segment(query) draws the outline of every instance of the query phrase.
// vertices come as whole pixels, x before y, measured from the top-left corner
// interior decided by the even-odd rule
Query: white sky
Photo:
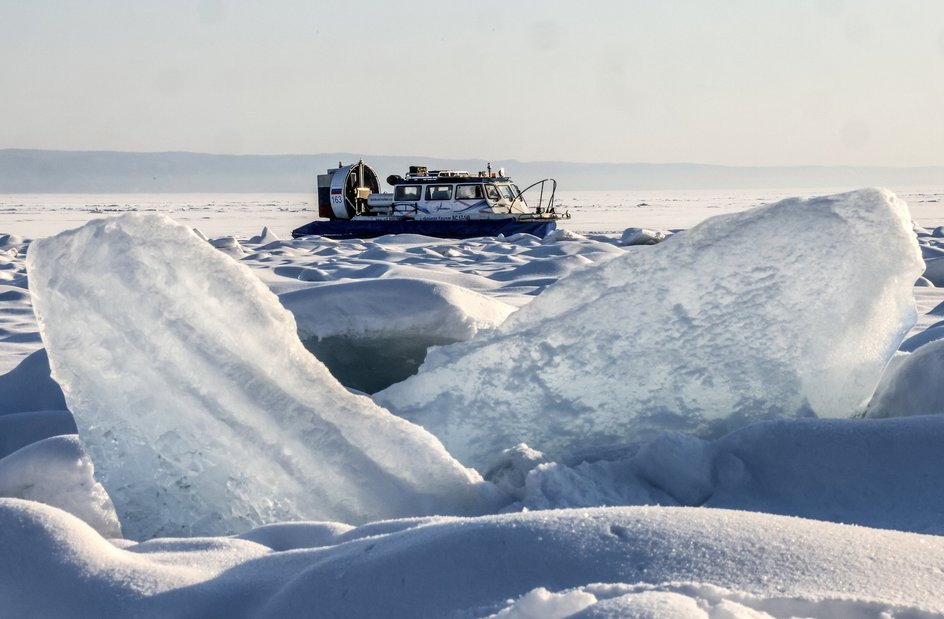
[[[944,0],[579,0],[436,2],[422,0],[339,2],[272,0],[82,0],[0,0],[0,148],[28,148],[278,154],[332,152],[510,159],[630,162],[687,162],[752,165],[944,165]]]

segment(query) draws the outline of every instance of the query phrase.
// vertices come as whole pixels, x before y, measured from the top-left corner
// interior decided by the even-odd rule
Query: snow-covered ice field
[[[311,220],[310,213],[316,210],[314,194],[0,194],[0,231],[12,233],[28,238],[41,238],[78,226],[92,219],[127,212],[161,212],[184,224],[198,228],[210,237],[231,236],[247,239],[258,234],[265,225],[284,239],[290,238],[290,230]],[[574,217],[565,227],[579,233],[618,233],[628,227],[667,229],[689,228],[710,216],[738,211],[790,197],[824,195],[845,191],[851,188],[819,189],[798,188],[769,190],[741,189],[722,191],[666,190],[557,192],[558,207],[570,210]],[[916,221],[931,225],[935,221],[944,220],[944,186],[938,187],[893,188],[898,196],[907,202]]]
[[[310,195],[0,195],[0,617],[921,617],[944,616],[944,414],[944,188],[903,188],[894,193],[870,190],[820,198],[821,191],[585,192],[558,196],[574,217],[549,237],[448,240],[403,236],[361,241],[291,240],[290,230],[312,219]],[[658,245],[627,244],[660,236]]]

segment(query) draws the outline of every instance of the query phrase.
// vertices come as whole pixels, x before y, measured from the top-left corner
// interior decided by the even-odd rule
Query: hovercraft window
[[[498,188],[503,198],[510,199],[508,200],[513,200],[515,196],[513,191],[509,185],[498,185]]]
[[[419,201],[421,194],[421,188],[417,185],[397,185],[394,190],[394,201]]]
[[[500,199],[498,190],[495,185],[491,184],[487,184],[485,187],[488,199],[496,201]]]
[[[451,200],[452,192],[452,185],[432,185],[427,188],[426,200]]]
[[[483,199],[484,197],[483,189],[481,184],[468,184],[464,185],[458,185],[456,188],[456,200],[464,200]]]
[[[516,198],[520,198],[521,202],[526,205],[526,202],[523,195],[521,194],[521,190],[519,189],[517,185],[514,184],[510,185],[510,186]]]

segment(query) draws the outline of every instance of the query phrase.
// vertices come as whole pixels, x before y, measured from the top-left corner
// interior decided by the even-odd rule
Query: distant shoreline
[[[389,174],[402,174],[409,165],[423,164],[433,168],[475,170],[484,169],[486,160],[331,153],[306,155],[220,155],[182,152],[146,153],[99,151],[61,151],[0,148],[0,194],[165,193],[313,193],[317,175],[340,162],[350,162],[362,158],[384,178]],[[792,166],[751,167],[682,163],[576,163],[572,162],[492,160],[493,166],[504,167],[521,184],[547,177],[557,178],[560,190],[723,190],[797,188],[856,188],[868,186],[905,187],[944,187],[944,166],[910,167]]]

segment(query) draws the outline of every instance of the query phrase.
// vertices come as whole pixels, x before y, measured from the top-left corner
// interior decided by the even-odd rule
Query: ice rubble
[[[652,230],[635,227],[631,227],[624,230],[620,237],[618,243],[623,246],[646,245],[653,245],[663,241],[667,238],[667,234],[663,231],[659,230]]]
[[[300,343],[292,316],[250,271],[202,241],[190,230],[157,214],[131,214],[92,222],[79,229],[34,242],[27,257],[34,307],[55,380],[60,384],[102,482],[115,503],[126,534],[134,538],[176,534],[225,534],[273,521],[319,518],[355,522],[426,513],[475,513],[490,508],[493,489],[452,459],[432,435],[382,410],[365,397],[350,395]]]
[[[715,435],[757,419],[803,416],[846,416],[860,408],[871,393],[886,362],[916,317],[911,288],[924,267],[905,203],[884,189],[860,191],[806,200],[795,199],[711,219],[656,246],[629,252],[598,268],[579,271],[557,283],[487,336],[432,351],[419,374],[378,394],[375,399],[434,433],[460,461],[484,471],[502,450],[522,441],[555,458],[581,447],[639,440],[666,429]]]

